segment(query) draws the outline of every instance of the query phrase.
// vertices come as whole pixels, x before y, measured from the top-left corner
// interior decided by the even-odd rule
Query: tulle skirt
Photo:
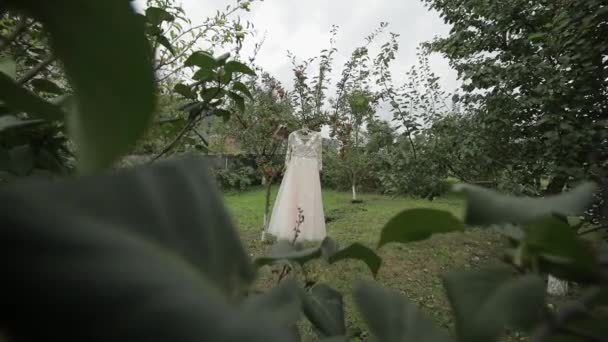
[[[293,240],[300,211],[304,221],[299,225],[299,233],[296,241],[320,241],[326,237],[326,230],[318,163],[315,158],[291,158],[284,176],[274,205],[268,231],[280,240]]]

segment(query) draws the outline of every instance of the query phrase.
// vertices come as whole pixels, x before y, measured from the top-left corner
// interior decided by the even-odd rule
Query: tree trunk
[[[547,286],[547,290],[548,294],[552,296],[563,297],[567,295],[568,291],[568,282],[554,277],[551,275],[549,275],[548,280]]]
[[[547,286],[547,291],[549,295],[561,297],[565,296],[568,292],[568,282],[554,277],[549,274]],[[563,175],[557,175],[552,178],[547,187],[544,193],[546,195],[553,195],[561,193],[566,183],[567,177]],[[560,219],[567,221],[566,217],[557,217]]]
[[[270,202],[271,190],[273,182],[275,178],[274,174],[273,176],[267,178],[264,176],[266,180],[265,206],[264,210],[263,227],[261,238],[261,241],[265,241],[266,233],[268,229],[270,217]]]
[[[356,192],[356,187],[354,183],[353,182],[352,189],[352,200],[354,203],[357,199]]]

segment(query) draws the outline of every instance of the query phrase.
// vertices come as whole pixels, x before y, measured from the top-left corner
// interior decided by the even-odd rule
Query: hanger
[[[305,134],[306,134],[306,135],[310,133],[310,129],[307,127],[308,126],[304,124],[302,127],[301,131]]]

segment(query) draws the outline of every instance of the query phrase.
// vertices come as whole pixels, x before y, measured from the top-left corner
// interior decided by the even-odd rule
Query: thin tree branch
[[[48,56],[33,68],[31,69],[25,74],[16,82],[21,85],[22,85],[26,83],[32,79],[55,60],[55,56],[51,54],[48,55]]]
[[[189,130],[193,128],[197,120],[198,116],[195,116],[190,118],[190,120],[186,123],[182,129],[171,143],[170,143],[159,153],[148,163],[151,163],[157,160],[173,149],[181,139]]]
[[[209,143],[203,136],[196,128],[193,128],[192,130],[201,140],[205,146],[206,147],[210,146],[209,145]]]
[[[594,232],[601,230],[608,230],[608,226],[600,226],[598,227],[597,227],[590,229],[579,232],[578,235],[584,235],[589,233]]]

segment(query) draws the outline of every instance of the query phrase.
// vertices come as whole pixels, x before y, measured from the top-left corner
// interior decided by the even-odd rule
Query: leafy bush
[[[253,168],[249,166],[238,166],[237,168],[225,169],[222,168],[213,170],[218,186],[223,190],[228,190],[245,191],[253,185],[257,185],[261,184],[261,179],[258,172]]]

